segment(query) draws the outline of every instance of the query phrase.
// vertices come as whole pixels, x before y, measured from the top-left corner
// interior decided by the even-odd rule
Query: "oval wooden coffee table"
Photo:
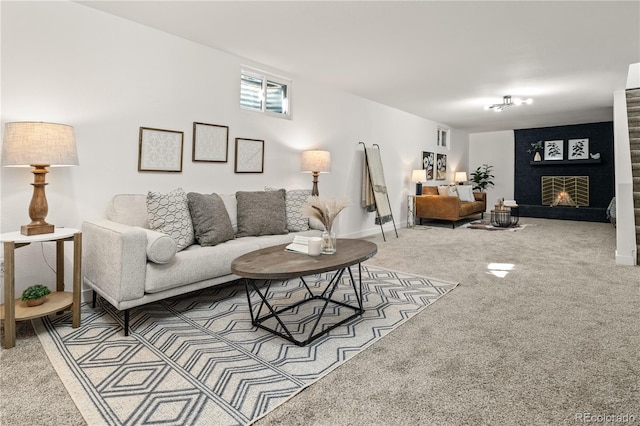
[[[311,256],[300,253],[285,251],[286,244],[265,248],[251,252],[237,258],[232,262],[231,269],[234,274],[244,278],[252,324],[275,334],[299,346],[303,346],[363,313],[362,294],[361,263],[377,254],[377,245],[371,242],[357,239],[337,239],[337,253],[329,255]],[[307,291],[306,298],[278,308],[272,299],[271,284],[275,281],[285,281],[299,277]],[[357,306],[353,305],[331,298],[341,282],[345,271],[348,271],[348,278]],[[320,294],[314,293],[303,277],[332,271],[336,271]],[[312,307],[313,319],[310,323],[308,314],[295,323],[295,317],[302,307],[308,304],[317,304]],[[333,306],[332,315],[340,319],[334,323],[321,322],[329,305]],[[347,317],[334,315],[333,310],[341,308],[353,310],[353,314]],[[358,285],[350,267],[358,263]],[[252,303],[252,293],[260,298],[256,304]],[[310,332],[300,333],[302,328],[310,328]],[[309,323],[309,327],[300,326],[301,321]],[[276,323],[272,326],[265,323],[272,323]]]

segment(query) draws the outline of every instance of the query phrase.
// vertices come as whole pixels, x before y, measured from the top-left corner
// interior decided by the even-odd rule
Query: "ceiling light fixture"
[[[503,103],[499,104],[495,104],[485,107],[486,110],[492,110],[496,112],[499,112],[503,110],[508,107],[515,105],[528,104],[532,104],[532,99],[530,98],[527,99],[513,98],[510,96],[503,96]]]

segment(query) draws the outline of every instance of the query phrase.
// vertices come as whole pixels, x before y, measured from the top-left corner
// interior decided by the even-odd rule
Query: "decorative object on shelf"
[[[455,175],[454,180],[458,185],[462,185],[468,180],[466,172],[456,172]]]
[[[426,173],[426,179],[424,180],[433,180],[434,178],[434,154],[433,152],[429,152],[423,151],[422,153],[423,169],[425,169]]]
[[[46,296],[50,294],[51,292],[48,287],[40,284],[36,284],[25,289],[22,294],[21,300],[26,303],[27,306],[31,307],[38,306],[42,304],[46,301]]]
[[[568,160],[580,160],[589,158],[589,139],[570,139],[568,142]]]
[[[45,219],[48,212],[48,205],[45,193],[47,167],[53,167],[79,165],[73,127],[62,124],[39,122],[6,122],[2,150],[1,166],[29,166],[33,167],[32,173],[34,174],[33,193],[29,208],[30,223],[21,227],[20,233],[27,236],[54,233],[54,225],[47,223]]]
[[[304,208],[304,214],[311,218],[315,218],[321,222],[324,228],[322,235],[322,245],[321,250],[322,254],[332,254],[336,252],[336,236],[332,229],[333,222],[339,213],[345,208],[350,205],[350,201],[346,199],[338,200],[334,198],[330,199],[323,199],[316,196],[312,196]]]
[[[530,98],[525,99],[517,98],[513,98],[509,95],[503,96],[503,103],[496,103],[485,107],[485,110],[492,110],[495,112],[500,112],[505,109],[509,107],[514,105],[518,106],[524,104],[532,104],[532,99]]]
[[[331,165],[330,152],[321,150],[307,150],[302,153],[301,171],[307,173],[312,173],[313,177],[313,181],[312,196],[319,196],[318,185],[318,179],[319,173],[327,173],[331,172]]]
[[[237,138],[235,140],[235,164],[234,173],[263,173],[264,161],[264,140]]]
[[[491,180],[495,177],[492,173],[493,166],[486,164],[481,165],[475,171],[471,173],[472,181],[474,184],[473,189],[478,191],[483,192],[490,186],[494,186],[494,182]]]
[[[193,122],[193,140],[192,161],[197,162],[222,162],[226,163],[228,160],[228,140],[229,126]]]
[[[531,144],[531,148],[526,152],[531,153],[535,153],[534,156],[534,161],[541,161],[541,157],[540,152],[544,150],[543,143],[542,141],[538,141],[536,142],[532,142]]]
[[[553,140],[551,141],[545,141],[544,144],[545,148],[544,149],[544,158],[546,161],[551,160],[563,160],[563,140]]]
[[[182,172],[183,148],[183,132],[179,131],[140,127],[139,136],[139,148],[138,171],[165,172]]]
[[[600,153],[591,153],[590,156],[591,159],[600,159],[601,157]]]
[[[447,156],[444,154],[437,154],[436,159],[437,157],[436,172],[436,180],[445,180],[446,178],[447,164]]]
[[[422,169],[417,169],[412,171],[412,182],[416,183],[416,195],[422,195],[422,182],[426,181],[426,170]]]

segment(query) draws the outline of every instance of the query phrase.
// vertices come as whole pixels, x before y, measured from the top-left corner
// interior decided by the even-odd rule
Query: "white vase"
[[[334,232],[325,230],[322,233],[321,254],[332,254],[336,253],[336,236]]]
[[[534,161],[541,161],[541,157],[539,152],[536,152],[534,157]]]

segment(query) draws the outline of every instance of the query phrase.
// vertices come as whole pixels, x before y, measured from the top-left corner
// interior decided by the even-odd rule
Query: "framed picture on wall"
[[[574,160],[589,159],[589,139],[570,139],[568,142],[568,160]]]
[[[544,160],[563,160],[563,140],[552,140],[550,141],[544,141]]]
[[[426,172],[426,179],[429,180],[433,180],[434,178],[434,154],[433,152],[429,152],[423,151],[422,154],[422,158],[423,168]]]
[[[182,172],[183,141],[183,132],[143,127],[140,127],[139,138],[139,152],[138,171],[169,172]]]
[[[197,162],[228,162],[228,136],[229,128],[226,126],[194,122],[193,125],[193,144],[192,161]]]
[[[263,173],[264,159],[264,140],[237,138],[235,140],[235,164],[234,173]]]
[[[436,168],[436,180],[446,180],[447,164],[447,156],[444,154],[437,154],[436,161],[437,159]]]

